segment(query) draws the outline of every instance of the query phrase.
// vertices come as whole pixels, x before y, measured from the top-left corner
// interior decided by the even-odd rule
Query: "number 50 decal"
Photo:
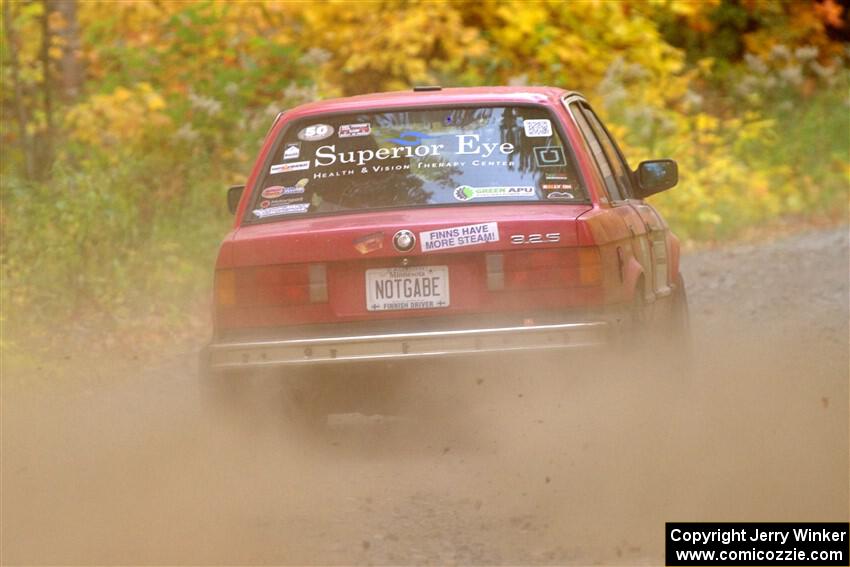
[[[332,126],[325,124],[317,124],[306,127],[299,132],[297,136],[300,140],[307,141],[317,141],[325,139],[329,137],[333,134],[334,130]]]

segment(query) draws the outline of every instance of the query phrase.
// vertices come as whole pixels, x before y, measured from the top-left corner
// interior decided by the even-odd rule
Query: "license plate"
[[[419,267],[370,269],[366,271],[366,303],[368,311],[378,311],[441,308],[448,307],[450,303],[449,284],[449,270],[447,266],[423,266]]]

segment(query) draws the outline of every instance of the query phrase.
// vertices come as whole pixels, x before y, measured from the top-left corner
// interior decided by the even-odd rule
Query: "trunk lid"
[[[381,211],[307,218],[294,218],[278,222],[242,226],[224,242],[217,268],[221,270],[275,266],[324,264],[327,281],[327,302],[297,307],[244,307],[241,314],[231,322],[236,326],[261,326],[385,318],[394,318],[448,315],[509,308],[510,304],[488,292],[488,253],[506,253],[578,246],[577,218],[592,207],[585,204],[551,204],[523,203],[514,205],[469,205]],[[440,268],[440,273],[447,272],[450,300],[439,308],[376,311],[369,309],[367,298],[367,271],[405,267]],[[564,290],[542,290],[521,300],[521,305],[538,304],[542,307],[563,301]],[[412,231],[416,238],[415,246],[408,252],[399,252],[393,245],[393,235],[402,230]],[[449,229],[475,226],[467,231],[453,231]],[[423,245],[432,249],[423,251]]]

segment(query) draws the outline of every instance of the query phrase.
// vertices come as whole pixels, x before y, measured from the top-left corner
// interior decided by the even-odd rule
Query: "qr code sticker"
[[[536,120],[524,120],[523,124],[525,135],[528,137],[548,137],[552,135],[552,129],[550,119],[538,119]]]

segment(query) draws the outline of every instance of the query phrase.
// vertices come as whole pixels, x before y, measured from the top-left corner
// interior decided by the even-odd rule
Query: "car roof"
[[[420,91],[413,90],[376,93],[317,101],[304,104],[287,111],[286,115],[299,115],[318,114],[328,112],[340,112],[397,107],[452,105],[515,103],[539,104],[554,103],[571,92],[560,88],[535,86],[517,86],[513,87],[488,87],[444,88]]]

